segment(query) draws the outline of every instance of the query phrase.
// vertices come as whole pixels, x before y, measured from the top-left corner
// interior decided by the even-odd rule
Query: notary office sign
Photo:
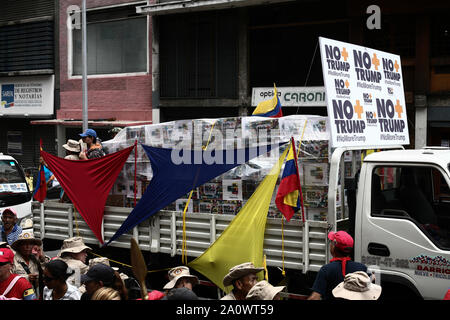
[[[277,91],[282,107],[326,107],[325,87],[277,87]],[[252,89],[252,106],[257,106],[261,102],[269,99],[273,97],[274,91],[274,87],[257,87]]]
[[[52,115],[54,110],[54,75],[50,75],[46,76],[36,76],[10,77],[0,78],[0,114],[5,115],[24,116],[28,115],[33,116]]]

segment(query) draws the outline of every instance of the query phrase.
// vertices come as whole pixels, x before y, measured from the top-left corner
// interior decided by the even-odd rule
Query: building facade
[[[152,58],[153,94],[158,96],[153,107],[159,111],[161,120],[203,117],[249,115],[253,109],[250,105],[252,88],[277,86],[296,87],[323,86],[323,81],[318,44],[319,36],[352,43],[396,54],[401,56],[411,147],[430,145],[448,146],[450,121],[449,104],[450,91],[448,78],[450,74],[448,63],[450,55],[449,31],[450,5],[447,1],[431,1],[426,3],[419,1],[377,1],[380,15],[380,29],[368,28],[368,21],[372,13],[367,11],[372,2],[351,0],[338,2],[325,0],[301,1],[214,0],[210,1],[167,1],[159,0],[136,8],[139,13],[151,16],[153,37],[153,54]],[[284,115],[297,113],[327,115],[326,106],[320,107],[283,107]]]
[[[54,117],[54,110],[59,107],[58,50],[57,44],[58,34],[58,18],[55,14],[59,1],[51,0],[34,1],[28,0],[12,1],[0,0],[0,80],[1,95],[0,104],[0,152],[14,156],[24,168],[31,167],[37,167],[39,155],[39,141],[41,137],[45,148],[51,152],[56,149],[55,132],[54,127],[37,127],[29,125],[31,121],[41,119],[50,119]]]
[[[148,17],[136,14],[136,6],[146,2],[116,0],[94,0],[86,2],[87,46],[87,66],[88,126],[96,130],[101,140],[107,140],[111,138],[108,130],[115,127],[152,123],[152,108],[151,75],[149,71],[151,67],[150,54],[150,27]],[[62,144],[69,138],[78,139],[82,129],[83,114],[82,65],[82,35],[81,31],[82,21],[82,0],[59,0],[59,50],[60,106],[53,121],[41,121],[40,125],[55,125],[59,144],[58,154],[63,155]]]
[[[319,36],[352,43],[401,55],[411,146],[450,145],[450,55],[449,32],[450,4],[445,1],[377,1],[380,11],[380,29],[369,29],[367,22],[371,15],[367,10],[372,2],[351,0],[338,2],[325,0],[217,0],[175,1],[87,0],[88,91],[88,110],[89,126],[97,130],[101,139],[110,139],[108,131],[111,127],[163,122],[178,119],[228,117],[252,114],[251,98],[252,88],[271,87],[275,82],[278,87],[322,87],[323,81],[318,44]],[[26,166],[36,166],[39,152],[39,138],[43,138],[44,149],[63,155],[62,145],[69,138],[77,138],[82,129],[81,0],[13,1],[0,0],[0,83],[2,87],[2,103],[0,115],[0,151],[14,155]],[[317,107],[283,107],[283,113],[287,115],[296,113],[326,115],[327,111],[324,105]]]

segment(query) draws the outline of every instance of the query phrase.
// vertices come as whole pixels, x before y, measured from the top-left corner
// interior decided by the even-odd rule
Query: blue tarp
[[[141,199],[118,230],[106,244],[107,245],[156,213],[194,189],[230,170],[252,159],[284,144],[285,142],[271,145],[239,149],[227,150],[198,151],[192,150],[183,150],[160,148],[142,145],[150,161],[153,172],[153,177]],[[223,163],[219,163],[221,158]]]

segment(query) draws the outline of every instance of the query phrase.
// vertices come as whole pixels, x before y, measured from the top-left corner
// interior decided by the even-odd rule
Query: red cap
[[[12,214],[17,217],[17,212],[12,208],[7,208],[3,211],[2,215],[3,214],[6,212],[8,212]]]
[[[7,248],[0,248],[0,263],[8,262],[12,264],[13,263],[14,255],[13,251],[11,249]]]
[[[353,249],[354,241],[353,239],[347,232],[343,231],[339,231],[337,232],[329,232],[328,237],[329,240],[334,241],[337,248],[343,251],[344,251],[348,252],[352,247]]]

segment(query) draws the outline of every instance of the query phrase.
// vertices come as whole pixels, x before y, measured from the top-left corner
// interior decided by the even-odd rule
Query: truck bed
[[[302,221],[293,219],[284,223],[284,268],[289,269],[301,270],[304,274],[308,271],[318,271],[322,265],[326,263],[327,247],[326,240],[328,222],[316,221],[306,221],[304,225]],[[142,251],[149,251],[153,253],[164,253],[172,256],[181,255],[182,247],[182,212],[170,211],[160,211],[159,213],[135,227],[132,232],[123,235],[108,246],[114,247],[130,248],[130,238],[135,237]],[[45,201],[43,213],[39,202],[34,202],[32,207],[35,236],[42,239],[62,240],[75,236],[81,236],[86,244],[100,245],[98,241],[81,216],[74,208],[72,204],[61,203],[53,201]],[[233,215],[188,213],[186,219],[187,256],[198,257],[218,238],[234,217]],[[268,218],[265,231],[264,250],[267,260],[267,266],[282,267],[282,242],[281,219]],[[132,208],[105,206],[103,230],[105,242],[112,237],[132,210]]]

